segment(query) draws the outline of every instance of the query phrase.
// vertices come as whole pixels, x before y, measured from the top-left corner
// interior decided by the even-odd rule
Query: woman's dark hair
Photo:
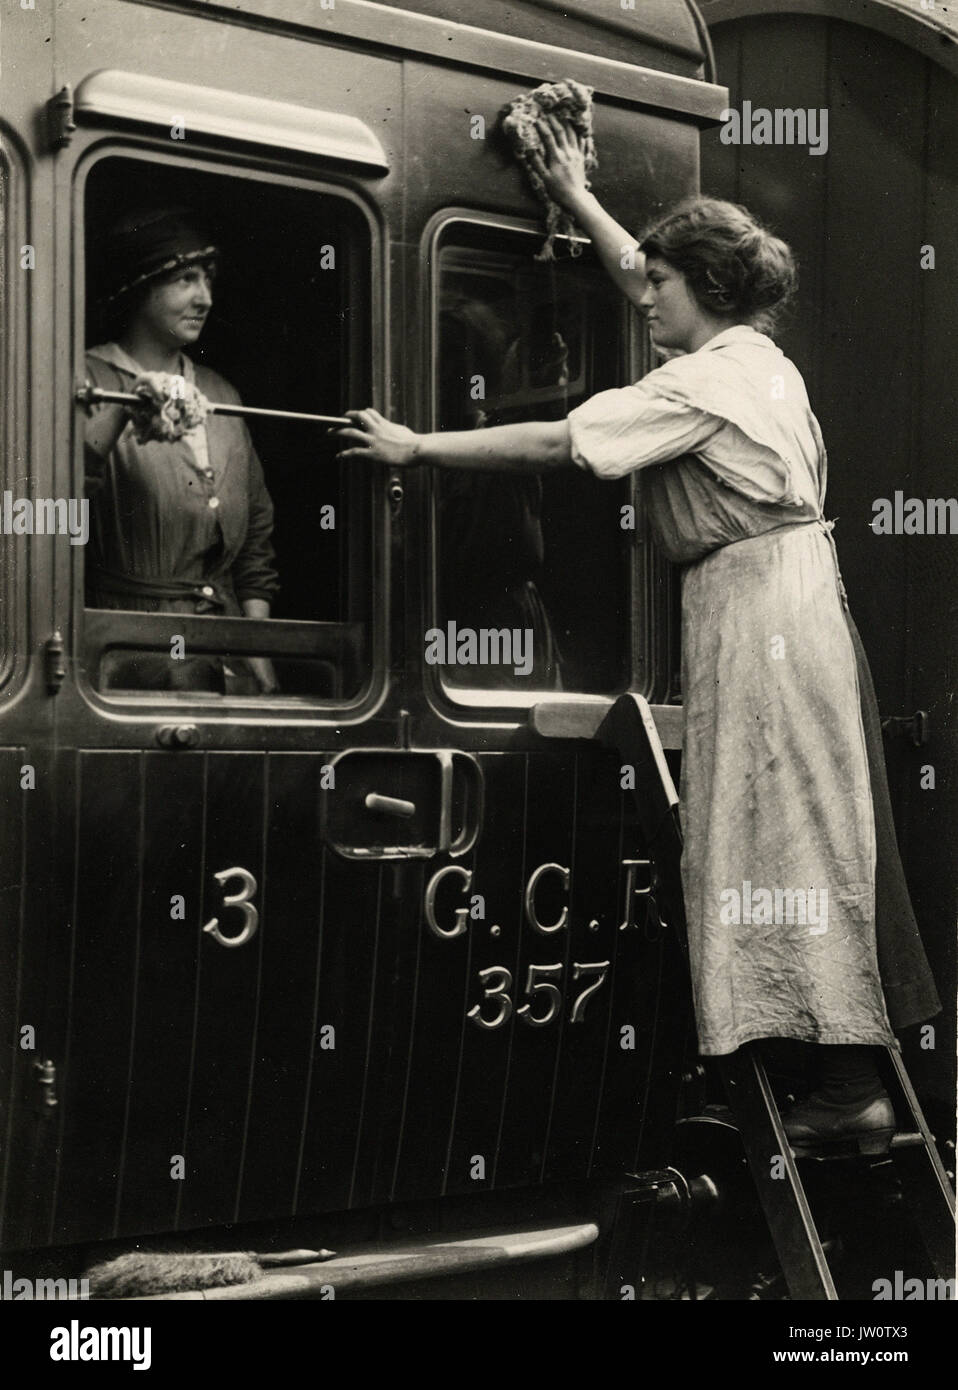
[[[662,258],[684,275],[696,300],[707,312],[746,321],[760,332],[770,333],[795,292],[798,278],[795,260],[789,246],[757,221],[748,210],[737,204],[713,198],[697,197],[682,201],[645,232],[639,246],[646,256]]]

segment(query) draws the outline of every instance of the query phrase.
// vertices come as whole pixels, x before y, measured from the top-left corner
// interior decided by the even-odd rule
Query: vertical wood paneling
[[[238,1219],[246,1220],[293,1211],[300,1151],[308,1072],[313,1047],[314,1001],[318,955],[322,932],[323,860],[319,821],[322,755],[273,754],[269,759],[269,795],[266,874],[261,900],[262,967],[249,1113],[245,1125],[245,1154]]]
[[[407,1072],[403,1132],[395,1169],[393,1195],[398,1200],[438,1195],[445,1181],[449,1139],[455,1114],[464,1011],[474,1002],[469,997],[469,982],[474,978],[471,963],[472,932],[441,941],[423,922],[420,931],[415,1013]],[[455,907],[465,901],[455,894]]]
[[[561,1031],[556,1021],[544,1027],[533,1027],[519,1019],[514,1028],[496,1180],[500,1187],[539,1181],[546,1152]],[[538,866],[553,861],[569,869],[573,852],[575,755],[566,748],[553,755],[530,758],[528,814],[525,826],[526,881]],[[545,935],[533,929],[524,918],[514,989],[516,1009],[529,1002],[526,988],[529,965],[562,963],[561,991],[567,997],[568,983],[569,928]],[[556,873],[544,877],[536,896],[540,919],[550,925],[569,898]],[[543,999],[537,996],[533,1004],[536,1015],[543,1012]],[[477,989],[471,1003],[480,996]]]
[[[443,924],[476,893],[485,897],[485,917],[454,939],[439,940],[423,920],[424,885],[441,864],[350,862],[320,847],[320,755],[271,755],[240,754],[82,753],[76,763],[76,852],[63,857],[76,903],[61,934],[69,948],[56,977],[71,981],[61,1073],[62,1141],[55,1239],[86,1240],[305,1213],[586,1176],[597,1126],[601,1167],[633,1158],[653,1021],[645,969],[652,948],[617,930],[623,885],[616,871],[622,837],[617,765],[599,754],[484,756],[487,814],[468,893],[451,880],[436,905]],[[256,876],[260,930],[246,946],[225,949],[201,928],[214,914],[228,937],[241,930],[241,914],[224,906],[215,871],[240,866]],[[519,1020],[530,962],[561,964],[562,1008],[550,1024],[536,1029]],[[482,996],[477,972],[489,963],[507,966],[514,1012],[501,1030],[481,1031],[465,1014]],[[551,922],[568,899],[569,926],[547,937],[533,930],[522,911],[523,888],[535,867],[554,860],[572,870],[571,895],[551,875],[536,894],[542,919]],[[571,980],[571,962],[609,958],[615,964],[578,1025],[567,1016],[583,983]],[[615,1048],[620,1018],[638,1026],[636,1051]],[[174,894],[186,898],[186,921],[169,916]],[[469,1168],[477,1153],[486,1160],[485,1180],[474,1181]],[[184,1154],[186,1180],[172,1179],[170,1160]],[[335,1048],[319,1047],[323,1025],[335,1028]]]
[[[837,22],[830,26],[830,103],[834,112],[827,217],[826,308],[827,394],[819,411],[830,459],[830,512],[842,518],[836,536],[852,610],[863,630],[882,637],[866,645],[884,708],[903,699],[905,552],[911,538],[869,535],[873,498],[891,496],[912,475],[911,443],[912,373],[919,348],[914,310],[918,293],[924,102],[913,98],[923,90],[923,60],[880,37]]]
[[[609,755],[589,755],[579,758],[576,817],[577,837],[570,904],[570,962],[565,975],[562,1048],[543,1177],[586,1177],[590,1164],[608,1037],[619,920],[616,890],[622,813],[619,760]],[[597,979],[593,974],[573,980],[572,962],[593,963],[609,962],[603,983],[586,1000],[580,1022],[569,1023],[576,998]]]
[[[741,46],[739,101],[750,100],[754,107],[828,110],[828,154],[811,155],[807,146],[793,145],[750,146],[739,149],[738,200],[752,210],[792,247],[799,265],[799,294],[784,318],[779,336],[783,349],[803,373],[813,408],[829,399],[829,383],[821,368],[822,330],[833,331],[842,323],[840,314],[829,313],[823,301],[824,279],[823,251],[828,243],[827,211],[835,148],[848,138],[841,112],[828,88],[828,52],[827,31],[811,31],[801,16],[781,16],[774,23],[774,32],[766,33],[764,24],[758,24]]]
[[[74,961],[68,1053],[61,1071],[63,1120],[54,1239],[64,1242],[113,1232],[122,1149],[136,993],[140,851],[141,754],[135,753],[99,753],[80,756],[78,864],[73,924]]]
[[[703,195],[740,201],[738,181],[742,160],[741,149],[735,145],[723,143],[720,138],[721,126],[707,128],[701,132],[700,157],[700,190]],[[730,108],[740,107],[742,95],[741,67],[742,55],[742,38],[738,26],[726,25],[720,27],[712,36],[719,81],[728,88]]]
[[[383,862],[378,867],[373,927],[368,1003],[364,1013],[363,1061],[356,1132],[352,1148],[350,1182],[347,1206],[361,1205],[371,1177],[371,1159],[375,1151],[375,1141],[370,1143],[370,1135],[378,1136],[378,1114],[382,1080],[381,1064],[383,1051],[388,1051],[389,1021],[391,1001],[388,980],[383,978],[383,964],[390,965],[391,952],[383,946],[394,941],[398,900],[395,893],[396,867]],[[364,1137],[368,1142],[364,1151]]]
[[[201,854],[203,827],[204,760],[202,754],[144,754],[143,848],[136,1015],[118,1213],[119,1232],[171,1228],[182,1183],[171,1178],[171,1157],[182,1152],[192,1049],[194,987],[197,975],[202,903]],[[170,916],[173,896],[185,898],[184,920]]]
[[[76,771],[75,753],[55,759],[47,746],[33,745],[16,752],[8,772],[11,820],[4,820],[4,832],[12,838],[5,851],[17,857],[2,863],[18,887],[19,911],[0,918],[0,931],[6,941],[18,942],[17,1011],[11,1026],[32,1025],[36,1031],[36,1050],[26,1052],[17,1045],[12,1054],[13,1078],[10,1145],[3,1154],[8,1182],[3,1239],[8,1248],[30,1247],[51,1241],[58,1179],[58,1145],[64,1109],[66,1053],[71,990],[73,865]],[[60,1104],[52,1108],[43,1104],[35,1064],[39,1061],[52,1061],[56,1071],[54,1094]],[[20,791],[20,768],[28,762],[35,770],[35,790]],[[19,852],[12,844],[19,836]]]
[[[604,1066],[601,1077],[600,1111],[592,1160],[592,1172],[625,1172],[633,1165],[643,1113],[649,1099],[647,1083],[650,1050],[657,1021],[654,1007],[661,943],[650,943],[646,936],[644,912],[637,911],[638,927],[619,933],[610,982],[610,1016]],[[624,858],[648,857],[635,839],[626,834]],[[626,878],[624,869],[617,876],[617,901],[624,916]],[[632,1029],[633,1048],[623,1047],[624,1029]]]
[[[918,751],[902,743],[889,750],[889,772],[904,860],[916,913],[947,1014],[937,1021],[939,1045],[935,1051],[917,1050],[908,1063],[917,1084],[934,1091],[946,1114],[951,1114],[955,1092],[953,1048],[942,1046],[943,1037],[954,1037],[956,985],[956,940],[953,925],[958,919],[958,778],[958,538],[953,536],[911,537],[905,557],[908,586],[906,698],[901,713],[923,708],[930,710],[934,731],[930,744]],[[917,455],[912,495],[924,498],[958,496],[958,470],[955,455],[958,427],[958,299],[956,292],[958,224],[958,160],[955,137],[958,126],[958,80],[928,63],[926,173],[920,240],[935,247],[937,268],[920,272],[922,351],[913,385],[917,399]],[[935,768],[935,788],[921,787],[923,765]]]
[[[474,878],[466,896],[447,895],[446,902],[467,906],[473,893],[485,899],[485,919],[467,922],[472,940],[470,990],[477,991],[480,970],[499,965],[508,969],[515,979],[522,926],[522,890],[526,875],[523,853],[528,757],[503,755],[482,758],[487,810],[485,825],[474,856]],[[511,1046],[518,1023],[514,1013],[499,1029],[484,1029],[466,1015],[466,1007],[461,1022],[462,1052],[454,1128],[449,1149],[446,1190],[450,1192],[476,1191],[491,1185],[495,1179],[501,1117]],[[486,1177],[482,1182],[471,1177],[472,1158],[477,1155],[485,1159]],[[492,1018],[496,1007],[484,1004],[483,1015]],[[475,1002],[471,995],[467,1008]]]
[[[55,1222],[62,1167],[64,1125],[70,1110],[67,1086],[69,1073],[70,1035],[73,1018],[73,994],[76,936],[76,896],[78,873],[81,755],[73,748],[59,751],[52,762],[55,791],[51,818],[50,863],[48,913],[49,930],[42,951],[42,966],[48,979],[48,994],[44,1020],[44,1051],[57,1063],[59,1078],[59,1105],[52,1120],[56,1128],[55,1148],[48,1173],[41,1162],[33,1165],[35,1183],[49,1186],[48,1222],[42,1238],[49,1244],[57,1239]],[[34,878],[36,865],[44,862],[35,845],[28,846],[28,875],[39,888],[39,879]],[[41,905],[34,901],[31,907],[35,913]]]
[[[776,227],[798,253],[801,280],[798,302],[782,333],[782,346],[803,372],[829,453],[828,514],[840,518],[836,539],[853,608],[875,666],[876,682],[888,701],[899,701],[904,653],[904,555],[901,538],[870,536],[873,498],[889,495],[910,473],[909,422],[919,358],[912,308],[917,296],[925,60],[869,29],[809,16],[769,16],[718,26],[715,36],[720,75],[736,83],[729,100],[738,108],[745,99],[769,108],[828,108],[829,144],[827,156],[811,156],[797,146],[741,146],[734,181],[717,150],[717,134],[706,137],[703,167],[708,190],[741,201]],[[887,592],[873,583],[876,562],[888,580]],[[881,632],[881,640],[868,642],[868,632]]]
[[[377,936],[377,908],[380,903],[381,864],[347,861],[330,851],[324,851],[323,936],[319,967],[317,1035],[313,1042],[307,1114],[297,1204],[300,1211],[346,1209],[352,1190],[357,1141],[361,1123],[371,1011],[373,1007],[374,965]],[[319,1046],[319,1031],[325,1024],[335,1028],[336,1047],[330,1051]]]
[[[223,948],[207,933],[200,934],[191,1092],[187,1120],[185,1152],[186,1179],[181,1183],[177,1228],[228,1222],[234,1218],[240,1173],[256,1022],[263,929],[242,948]],[[251,754],[209,754],[206,759],[203,909],[202,923],[217,916],[223,935],[237,935],[243,923],[237,908],[223,908],[224,895],[237,892],[237,880],[218,885],[213,874],[235,867],[245,867],[262,886],[264,875],[264,827],[265,758]]]
[[[379,912],[380,925],[373,993],[375,1008],[370,1030],[361,1126],[358,1134],[351,1198],[352,1206],[363,1206],[388,1199],[399,1143],[405,1063],[412,1027],[417,951],[416,933],[422,929],[421,909],[424,873],[421,862],[384,864],[381,877]]]
[[[25,1021],[38,1020],[38,1059],[60,1062],[64,1022],[63,995],[56,990],[56,965],[58,938],[69,944],[69,930],[66,922],[69,891],[61,891],[59,836],[63,830],[59,803],[58,760],[48,746],[33,746],[25,749],[26,758],[36,769],[36,789],[27,796],[24,821],[25,848],[22,885],[23,935],[21,1010]],[[35,1106],[36,1090],[32,1056],[22,1058],[20,1091],[36,1118],[29,1122],[28,1161],[22,1164],[17,1208],[23,1224],[24,1243],[36,1245],[48,1239],[53,1216],[58,1110]],[[57,1097],[62,1105],[63,1085],[62,1070],[58,1066]],[[68,820],[72,829],[72,804],[67,795]],[[68,762],[75,769],[75,758],[71,755]],[[72,855],[65,855],[69,867]]]
[[[383,1203],[390,1200],[403,1131],[409,1054],[415,1013],[421,935],[426,929],[423,913],[423,900],[427,878],[436,868],[435,864],[415,862],[387,869],[388,891],[399,894],[397,902],[390,904],[388,928],[380,938],[378,996],[381,1000],[381,1026],[374,1040],[375,1053],[372,1063],[375,1105],[373,1101],[373,1087],[368,1090],[354,1196],[357,1205]]]
[[[23,961],[23,903],[25,794],[20,787],[20,770],[25,760],[24,749],[0,748],[0,1030],[0,1158],[0,1239],[3,1238],[7,1188],[11,1175],[11,1154],[14,1142],[14,1118],[17,1095],[17,1065],[22,1055],[19,1043],[21,1020],[20,1002]]]

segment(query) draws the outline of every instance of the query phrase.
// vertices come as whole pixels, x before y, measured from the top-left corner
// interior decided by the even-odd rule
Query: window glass
[[[630,482],[604,483],[576,468],[541,477],[440,471],[437,475],[437,613],[446,644],[433,652],[445,659],[443,678],[452,686],[518,691],[560,690],[603,694],[629,685],[629,550],[619,510],[631,497]],[[474,429],[518,421],[560,419],[592,394],[625,381],[628,325],[622,301],[590,255],[543,265],[534,261],[536,239],[527,234],[457,225],[440,250],[436,355],[436,419],[439,429]]]
[[[85,554],[88,677],[109,693],[183,691],[207,700],[267,694],[341,700],[357,695],[368,672],[372,605],[371,468],[337,463],[335,439],[323,425],[275,417],[212,416],[184,441],[139,443],[130,423],[108,448],[85,449],[92,529]],[[183,376],[212,400],[289,412],[335,415],[370,397],[370,234],[363,215],[344,198],[242,176],[215,174],[125,157],[102,158],[89,173],[85,193],[87,379],[107,390],[129,389],[133,370],[165,331],[177,342]],[[175,217],[205,235],[217,253],[126,288],[165,247]],[[275,620],[316,624],[292,638]],[[136,212],[148,231],[131,233],[121,224]],[[188,320],[200,330],[184,344],[182,325]],[[227,651],[221,624],[232,619]]]

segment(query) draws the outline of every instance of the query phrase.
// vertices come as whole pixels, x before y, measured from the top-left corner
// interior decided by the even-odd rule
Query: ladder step
[[[925,1141],[923,1135],[917,1132],[899,1132],[888,1141],[881,1139],[877,1147],[869,1147],[870,1135],[853,1135],[816,1144],[810,1141],[799,1146],[792,1146],[792,1154],[799,1161],[812,1160],[818,1162],[838,1162],[863,1158],[872,1160],[885,1158],[900,1150],[924,1147]]]
[[[925,1142],[923,1135],[917,1132],[903,1132],[895,1135],[892,1140],[890,1147],[894,1150],[908,1148],[919,1148],[924,1146]]]

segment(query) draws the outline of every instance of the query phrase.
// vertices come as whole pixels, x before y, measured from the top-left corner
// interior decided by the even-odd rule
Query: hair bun
[[[798,287],[795,261],[789,246],[762,225],[745,207],[722,200],[698,196],[684,201],[653,226],[641,240],[641,248],[648,256],[658,255],[684,273],[694,297],[707,312],[748,322],[758,329],[768,333]]]

